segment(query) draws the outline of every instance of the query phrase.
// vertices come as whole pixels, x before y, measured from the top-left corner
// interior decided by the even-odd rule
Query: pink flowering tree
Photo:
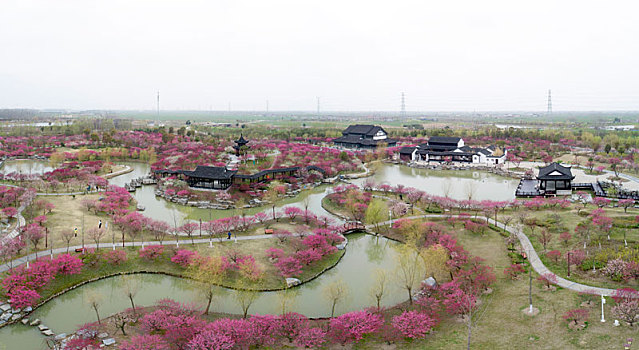
[[[130,341],[125,341],[120,347],[121,350],[170,350],[171,348],[167,342],[163,339],[161,335],[153,334],[155,335],[147,334],[141,335],[136,335],[132,337]]]
[[[143,248],[139,250],[139,256],[145,259],[150,260],[155,260],[161,256],[164,251],[164,246],[160,245],[150,245]]]
[[[65,275],[69,275],[78,274],[82,271],[83,264],[82,260],[75,256],[67,254],[61,254],[54,260],[54,264],[56,264],[58,269],[58,273]]]
[[[329,326],[329,337],[336,342],[343,344],[361,341],[366,335],[377,332],[383,325],[384,323],[383,317],[379,314],[370,312],[365,310],[361,310],[344,314],[340,316],[330,319]]]
[[[172,262],[177,264],[183,267],[187,267],[196,259],[197,253],[194,251],[182,249],[183,250],[178,250],[174,256],[171,259]]]
[[[391,325],[405,337],[411,339],[416,339],[425,337],[430,331],[438,322],[436,319],[424,313],[413,310],[414,311],[407,311],[397,316],[393,316]]]

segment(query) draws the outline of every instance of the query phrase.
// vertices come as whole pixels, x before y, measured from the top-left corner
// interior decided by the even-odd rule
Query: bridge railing
[[[360,222],[347,222],[343,224],[340,229],[340,233],[344,233],[349,231],[358,230],[364,230],[365,228],[365,226]]]

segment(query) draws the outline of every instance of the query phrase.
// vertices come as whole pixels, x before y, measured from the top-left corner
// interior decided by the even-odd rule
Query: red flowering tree
[[[581,308],[579,309],[572,309],[567,311],[562,315],[563,319],[569,322],[573,322],[575,326],[581,324],[587,320],[588,316],[588,310],[586,309]]]
[[[160,245],[150,245],[143,248],[139,250],[139,256],[145,259],[150,260],[155,260],[161,256],[164,251],[164,246]]]
[[[127,261],[127,255],[125,251],[121,250],[112,250],[108,252],[103,254],[102,255],[103,259],[110,265],[118,265],[123,263]]]
[[[187,267],[193,262],[197,255],[198,254],[194,251],[182,249],[183,250],[178,250],[175,255],[171,258],[171,261],[183,267]]]
[[[167,350],[171,349],[168,343],[163,339],[161,335],[153,334],[155,335],[146,334],[141,335],[136,335],[132,337],[130,341],[126,342],[126,340],[120,347],[121,350]]]
[[[58,273],[65,275],[79,274],[82,270],[83,264],[82,260],[75,256],[67,254],[60,254],[53,263],[57,265]]]
[[[331,319],[329,323],[329,337],[335,341],[344,344],[351,342],[357,342],[363,339],[365,335],[374,333],[380,329],[384,323],[383,317],[379,314],[370,312],[365,310],[350,312]]]
[[[414,311],[407,311],[398,316],[394,316],[391,323],[394,328],[401,333],[404,337],[412,339],[424,338],[438,322],[436,319],[422,312]]]

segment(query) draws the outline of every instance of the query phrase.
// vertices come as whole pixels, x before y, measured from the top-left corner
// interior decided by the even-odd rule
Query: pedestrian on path
[[[76,226],[74,229],[74,237],[77,237],[78,232],[78,228]]]
[[[98,227],[100,230],[102,226],[102,222],[100,219],[99,221]]]
[[[228,238],[226,239],[230,240],[231,238],[231,236],[232,234],[230,230],[228,233]]]

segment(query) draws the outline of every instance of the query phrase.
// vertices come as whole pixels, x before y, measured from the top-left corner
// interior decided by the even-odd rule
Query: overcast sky
[[[504,0],[437,1],[259,0],[222,0],[218,1],[162,0],[0,0],[0,108],[154,109],[156,91],[161,91],[161,109],[199,109],[232,110],[263,110],[268,99],[272,110],[314,110],[319,95],[323,110],[399,111],[401,91],[405,92],[407,111],[545,110],[548,89],[552,89],[553,110],[639,110],[639,1],[526,1]]]

